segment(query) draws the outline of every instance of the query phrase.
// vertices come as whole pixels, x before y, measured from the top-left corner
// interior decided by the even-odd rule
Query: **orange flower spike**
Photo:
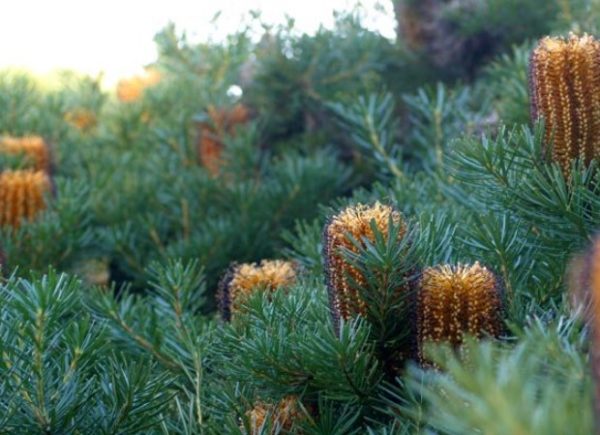
[[[131,103],[139,100],[142,96],[145,90],[156,85],[162,80],[162,76],[160,72],[154,68],[146,68],[145,75],[139,76],[135,76],[128,79],[121,79],[117,85],[117,96],[120,101],[127,103]]]
[[[591,160],[600,156],[600,42],[590,35],[579,37],[572,34],[567,38],[555,38],[547,37],[542,39],[532,53],[530,63],[530,91],[532,120],[544,119],[545,125],[544,146],[553,161],[557,163],[567,178],[570,174],[571,160],[578,158],[588,165]]]
[[[419,357],[423,361],[423,345],[428,342],[441,342],[446,341],[457,347],[462,343],[464,335],[469,334],[479,338],[486,335],[497,337],[503,332],[503,322],[502,318],[503,308],[501,286],[492,272],[477,262],[472,265],[450,266],[446,265],[428,268],[423,271],[419,286],[417,298],[417,338],[419,349]]]
[[[287,261],[277,260],[263,260],[260,264],[250,263],[241,264],[232,266],[222,279],[219,288],[218,297],[221,314],[224,320],[229,321],[234,314],[240,311],[242,303],[249,297],[256,292],[266,292],[270,293],[294,284],[297,278],[297,267],[295,263]]]
[[[49,145],[42,137],[38,136],[13,137],[8,136],[0,137],[0,154],[19,155],[23,155],[29,165],[38,170],[49,172],[51,167],[51,154]]]
[[[366,304],[359,295],[359,291],[351,282],[355,283],[360,286],[365,284],[365,279],[357,269],[348,263],[340,251],[344,249],[357,253],[358,249],[348,235],[359,241],[365,238],[372,242],[376,239],[371,226],[372,220],[383,236],[388,236],[390,218],[393,224],[402,225],[397,237],[400,241],[406,233],[406,227],[399,212],[396,211],[391,207],[378,202],[371,206],[360,204],[346,208],[336,215],[326,224],[323,237],[323,252],[325,263],[326,280],[329,294],[330,305],[336,329],[340,318],[348,319],[354,315],[366,315],[367,311]]]
[[[44,196],[51,190],[51,183],[48,175],[42,171],[20,170],[18,171],[4,171],[0,173],[0,226],[11,226],[17,229],[24,219],[31,220],[46,207]]]
[[[123,79],[118,82],[116,91],[118,99],[122,102],[129,103],[134,102],[140,99],[142,93],[142,89],[141,84],[139,79],[134,77],[129,79]]]
[[[221,164],[221,156],[224,145],[220,142],[219,138],[212,128],[205,125],[200,128],[200,133],[201,137],[198,150],[200,161],[202,164],[208,171],[211,175],[216,176],[219,172]]]
[[[242,104],[238,104],[230,110],[219,109],[211,105],[207,110],[210,122],[200,122],[199,127],[198,156],[201,164],[214,176],[218,174],[221,164],[221,156],[223,151],[224,145],[222,141],[224,135],[229,134],[233,134],[237,125],[246,123],[249,119],[249,110]]]

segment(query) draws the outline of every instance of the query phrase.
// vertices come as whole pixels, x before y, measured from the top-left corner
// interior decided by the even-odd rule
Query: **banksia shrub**
[[[586,35],[579,37],[571,34],[567,39],[547,37],[541,40],[531,55],[530,66],[530,84],[531,114],[533,121],[541,119],[545,122],[545,133],[544,144],[546,152],[560,167],[567,177],[570,173],[571,160],[577,158],[582,159],[585,164],[589,164],[591,160],[600,155],[600,42],[591,36]]]
[[[130,103],[137,101],[141,98],[145,90],[159,83],[163,76],[154,68],[147,68],[144,75],[137,76],[127,79],[122,79],[117,85],[117,97],[121,102]]]
[[[218,174],[221,162],[221,157],[224,145],[222,141],[225,134],[233,134],[236,126],[245,123],[249,120],[249,112],[245,105],[238,104],[230,110],[218,109],[213,106],[209,107],[208,112],[209,121],[198,122],[198,134],[197,151],[200,162],[212,175]]]
[[[7,170],[0,172],[0,226],[10,226],[14,228],[18,228],[24,219],[30,220],[46,207],[45,196],[51,189],[51,181],[48,175],[44,171],[21,170],[13,171]]]
[[[427,268],[423,271],[418,290],[417,301],[417,339],[419,358],[423,361],[423,346],[428,342],[448,342],[455,346],[460,346],[466,333],[478,338],[488,335],[497,337],[503,332],[503,306],[501,285],[493,273],[477,262],[472,265],[461,265],[453,266],[445,265]]]
[[[375,242],[375,233],[372,225],[385,237],[387,237],[390,223],[400,227],[398,234],[398,241],[405,237],[406,229],[400,213],[389,206],[378,202],[371,206],[360,204],[348,207],[330,219],[325,227],[323,237],[323,252],[330,305],[336,328],[340,318],[346,320],[355,315],[367,315],[367,304],[360,295],[359,288],[365,286],[367,278],[353,265],[349,263],[343,254],[344,250],[356,253],[360,251],[355,242],[362,243],[366,240]],[[405,290],[399,287],[399,291]]]
[[[255,405],[253,409],[247,412],[246,416],[249,423],[249,429],[248,435],[273,434],[291,430],[294,423],[301,419],[302,415],[298,400],[295,396],[287,396],[280,401],[277,405],[269,404],[265,404],[260,402]],[[245,432],[244,425],[240,428]],[[271,430],[266,431],[267,428]]]
[[[296,264],[292,262],[279,260],[263,260],[260,264],[252,263],[236,264],[232,265],[222,279],[219,285],[218,297],[219,307],[222,317],[226,321],[231,320],[232,316],[239,312],[242,304],[250,296],[256,292],[273,292],[292,285],[296,282],[298,270]]]
[[[51,154],[49,145],[41,136],[33,136],[17,137],[5,136],[0,138],[0,154],[12,155],[17,156],[22,156],[25,160],[26,167],[32,167],[39,171],[45,171],[49,173],[51,168]]]

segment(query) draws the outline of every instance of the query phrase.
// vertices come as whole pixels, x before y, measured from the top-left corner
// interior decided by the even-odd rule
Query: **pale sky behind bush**
[[[211,39],[218,40],[249,22],[248,10],[260,10],[262,21],[268,23],[282,23],[286,14],[295,19],[297,30],[313,32],[321,24],[330,27],[333,22],[333,10],[349,10],[357,2],[353,0],[194,0],[143,1],[135,0],[0,0],[0,68],[11,67],[23,68],[44,74],[59,68],[73,69],[94,75],[104,71],[105,82],[112,83],[119,78],[141,72],[142,66],[154,61],[156,53],[153,36],[169,22],[174,22],[179,30],[185,30],[192,41]],[[368,13],[365,23],[370,27],[391,38],[394,33],[394,23],[390,0],[363,0],[362,4]],[[220,15],[215,23],[210,23],[219,10]]]

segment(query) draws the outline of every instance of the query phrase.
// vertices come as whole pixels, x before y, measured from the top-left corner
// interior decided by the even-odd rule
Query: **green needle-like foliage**
[[[47,276],[30,280],[11,278],[0,286],[0,338],[2,357],[0,372],[1,410],[0,428],[3,432],[22,431],[30,433],[77,433],[86,428],[97,427],[101,433],[129,433],[140,428],[156,426],[171,397],[172,376],[157,371],[152,362],[140,360],[136,363],[110,347],[106,328],[87,312],[81,302],[80,281],[50,272]]]
[[[412,371],[410,385],[423,395],[428,415],[427,421],[432,429],[454,434],[482,431],[493,434],[517,433],[578,434],[592,433],[591,383],[585,359],[581,354],[582,338],[580,330],[572,320],[563,318],[547,326],[538,320],[529,331],[513,349],[489,342],[483,343],[471,342],[464,351],[464,357],[456,356],[447,348],[438,349],[430,354],[444,372],[423,372],[416,370]],[[577,419],[569,418],[573,415],[578,415]]]
[[[337,116],[344,130],[348,131],[353,141],[359,149],[367,153],[369,157],[374,159],[378,166],[385,170],[386,174],[400,178],[404,177],[399,145],[395,142],[398,127],[397,121],[394,117],[394,101],[391,93],[380,96],[372,95],[368,98],[360,97],[356,103],[348,107],[341,103],[331,104],[330,108]]]

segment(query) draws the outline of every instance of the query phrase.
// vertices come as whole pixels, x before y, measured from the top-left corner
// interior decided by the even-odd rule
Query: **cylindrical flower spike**
[[[492,272],[477,262],[472,265],[443,266],[431,267],[424,270],[419,285],[417,299],[417,337],[419,357],[423,362],[423,345],[428,342],[448,342],[455,346],[462,344],[465,333],[479,338],[485,335],[499,337],[503,330],[503,307],[502,288],[498,280]]]
[[[51,191],[51,181],[48,175],[42,171],[23,170],[13,171],[8,170],[0,172],[0,226],[11,226],[17,229],[24,219],[30,220],[46,207],[45,200],[45,195]]]
[[[406,228],[400,213],[389,206],[378,202],[373,205],[366,205],[360,204],[348,207],[330,219],[325,227],[323,237],[323,252],[327,285],[330,305],[335,326],[337,331],[340,319],[348,319],[355,315],[366,315],[367,311],[366,302],[360,297],[358,287],[365,286],[366,278],[343,257],[342,250],[347,250],[356,253],[360,250],[351,239],[360,242],[365,239],[374,242],[375,236],[371,223],[374,222],[377,229],[384,237],[388,236],[390,222],[394,225],[399,225],[398,238],[399,242],[406,234]]]
[[[273,292],[292,285],[296,282],[297,276],[297,266],[294,262],[279,260],[264,260],[259,264],[253,263],[233,264],[224,276],[219,285],[218,298],[220,312],[224,321],[229,321],[235,314],[239,312],[242,304],[248,297],[256,292]]]
[[[38,136],[13,137],[8,136],[0,137],[0,154],[21,155],[25,158],[28,166],[40,171],[44,171],[50,174],[51,164],[51,154],[49,145],[42,137]]]
[[[221,164],[221,156],[223,151],[224,145],[222,141],[225,134],[233,134],[236,126],[246,123],[249,119],[249,110],[242,104],[237,104],[231,110],[218,109],[213,106],[209,107],[208,112],[209,122],[200,122],[198,125],[199,134],[197,147],[198,157],[202,165],[214,176],[218,174]]]
[[[600,156],[600,42],[593,37],[586,35],[579,37],[572,34],[567,39],[546,37],[540,41],[530,57],[530,92],[532,121],[543,119],[545,126],[545,134],[544,143],[545,151],[561,168],[566,177],[570,176],[571,160],[578,158],[588,165],[591,160]]]
[[[250,430],[247,435],[274,434],[288,431],[292,429],[293,424],[302,418],[301,410],[298,402],[298,398],[294,396],[287,396],[276,405],[257,402],[253,409],[245,413],[249,421]],[[270,428],[270,432],[265,432],[266,428]],[[241,428],[245,434],[244,424]]]

